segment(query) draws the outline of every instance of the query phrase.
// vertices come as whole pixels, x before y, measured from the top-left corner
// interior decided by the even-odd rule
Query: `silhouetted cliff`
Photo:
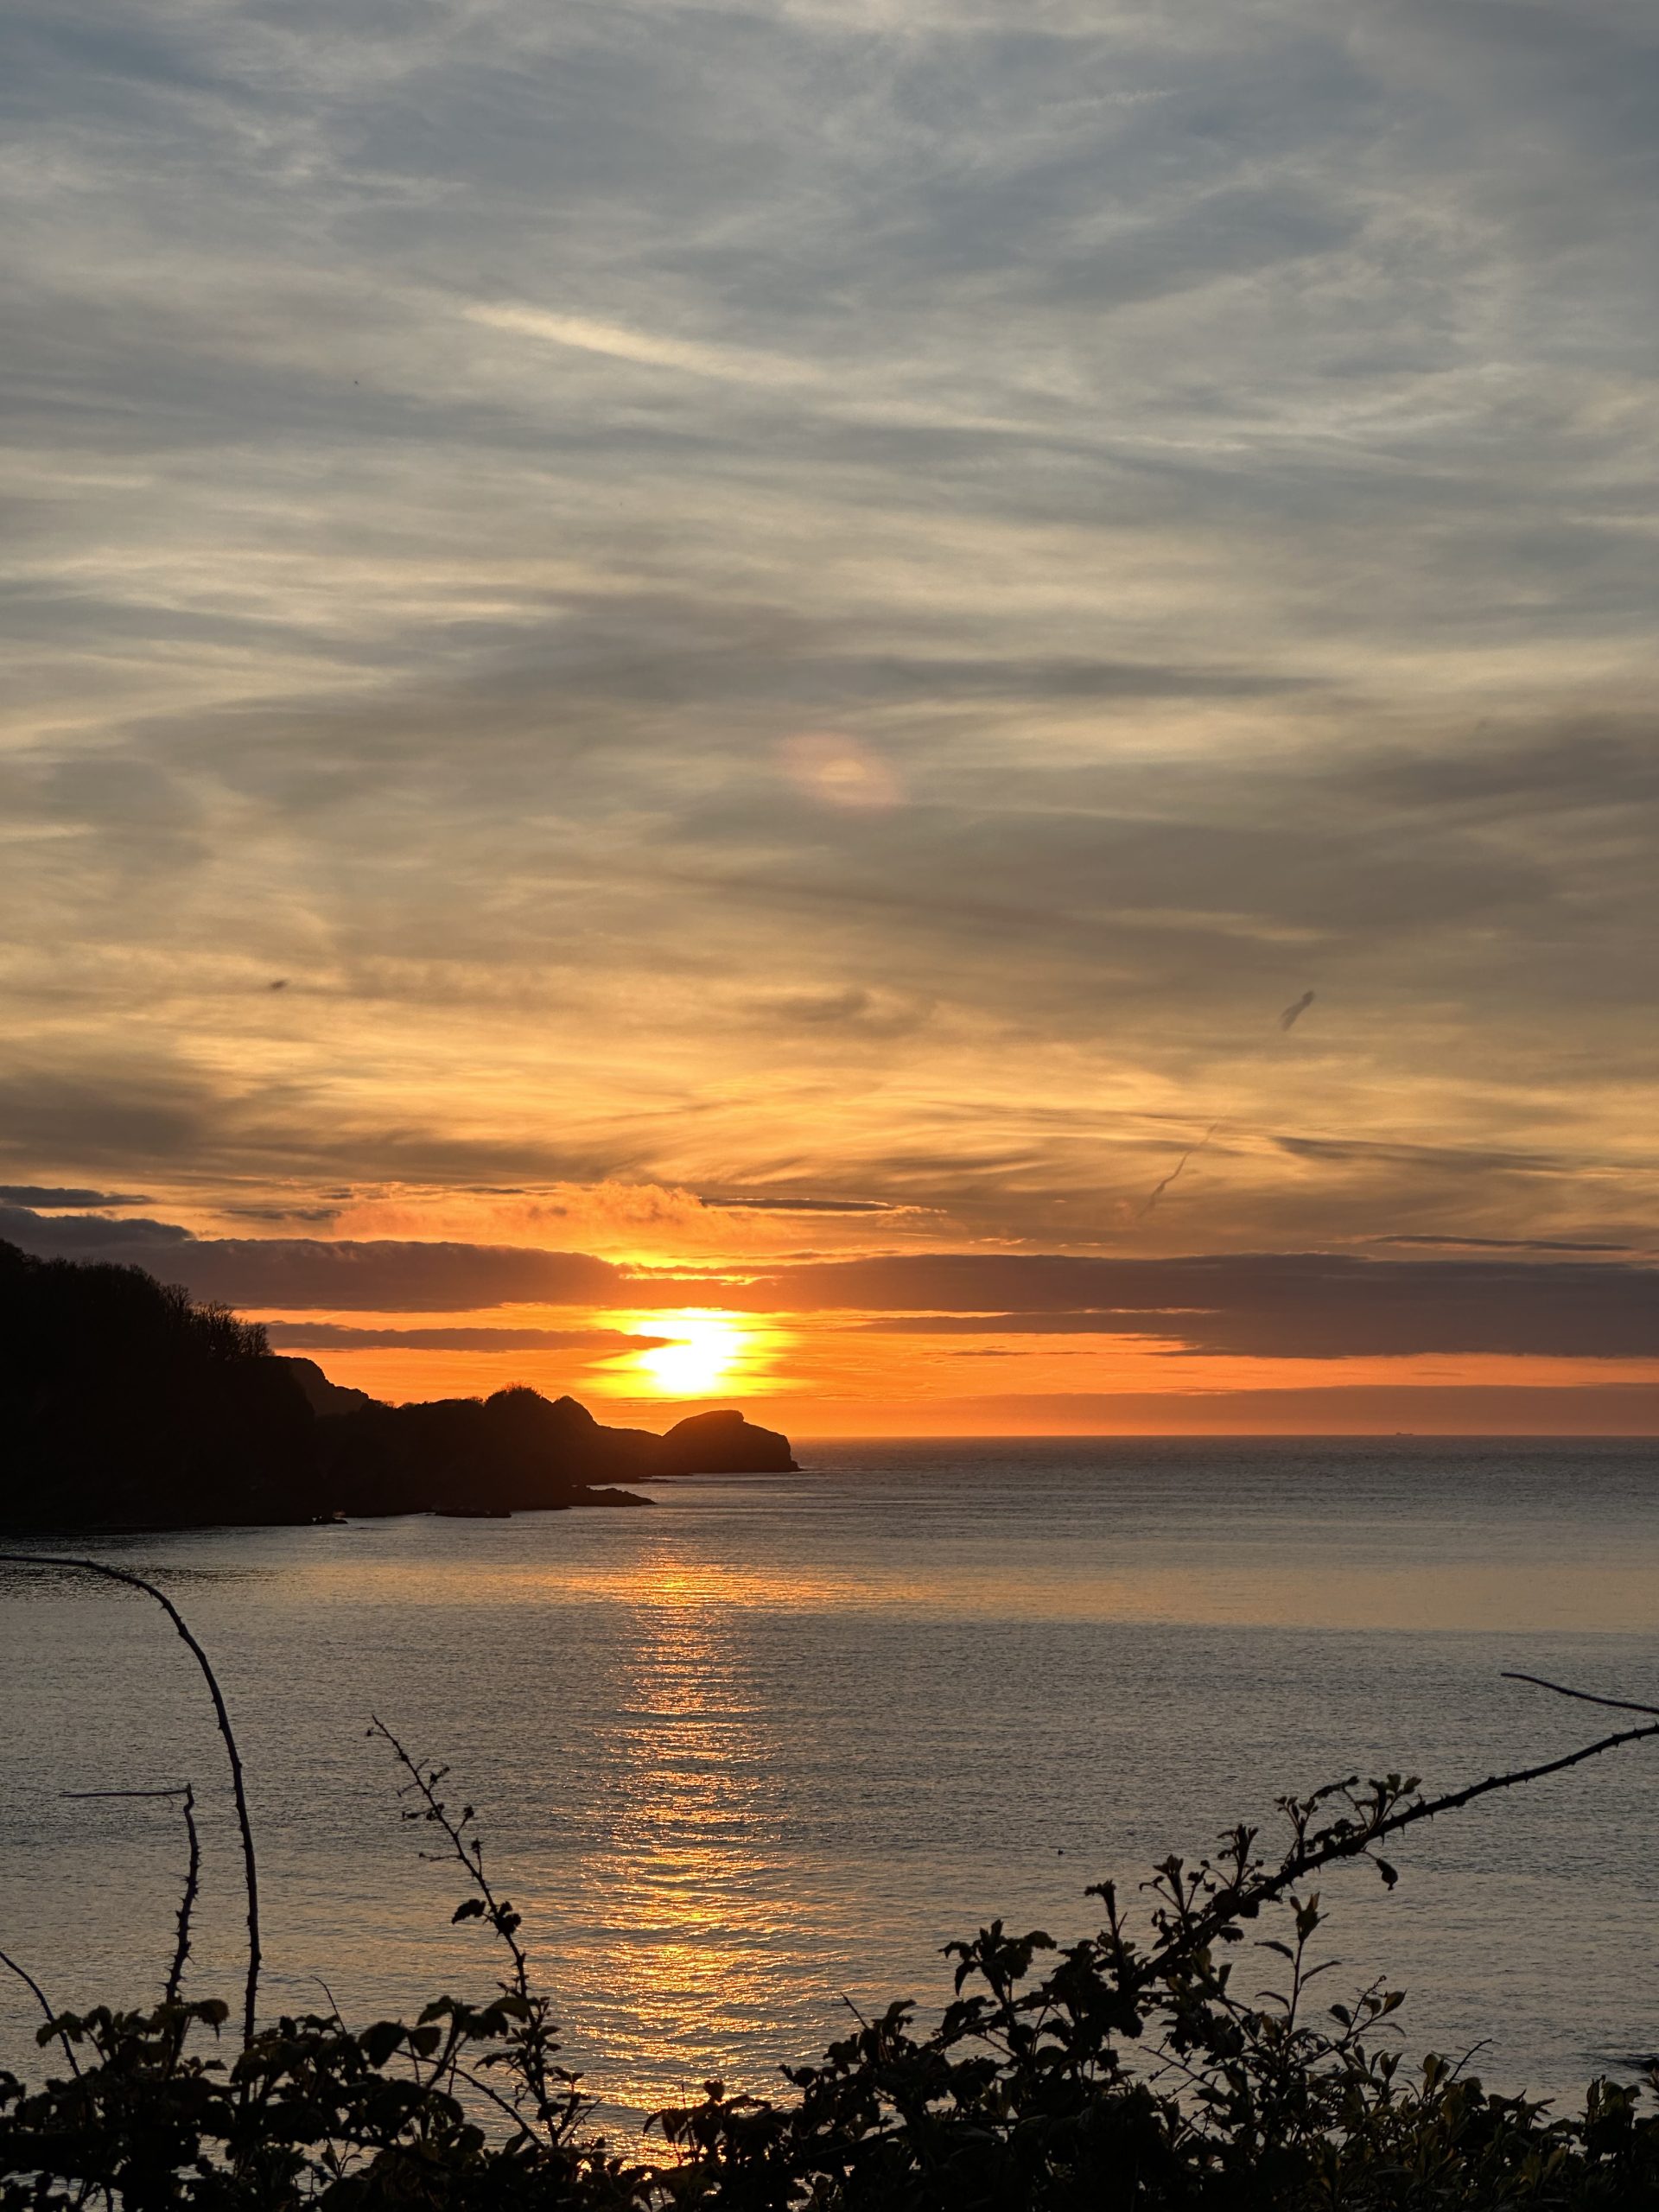
[[[263,1331],[132,1268],[38,1260],[0,1242],[0,1527],[176,1526],[303,1522],[333,1514],[379,1516],[433,1510],[493,1512],[645,1502],[610,1485],[693,1472],[788,1471],[795,1466],[787,1440],[726,1410],[686,1418],[664,1435],[602,1426],[572,1397],[550,1401],[521,1386],[487,1397],[391,1406],[331,1383],[314,1362],[271,1357]]]
[[[320,1417],[337,1415],[379,1402],[365,1391],[334,1383],[314,1360],[291,1355],[271,1355],[274,1360],[291,1371],[313,1413]]]
[[[569,1395],[550,1402],[531,1389],[517,1387],[480,1399],[451,1400],[395,1406],[377,1403],[318,1423],[332,1503],[350,1515],[373,1515],[415,1510],[539,1510],[582,1501],[577,1493],[587,1487],[702,1471],[785,1471],[795,1466],[786,1438],[749,1424],[735,1411],[690,1417],[663,1437],[639,1429],[603,1427],[588,1409]]]

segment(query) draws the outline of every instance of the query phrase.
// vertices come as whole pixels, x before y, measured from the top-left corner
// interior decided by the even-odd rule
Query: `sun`
[[[705,1395],[715,1389],[741,1357],[749,1332],[720,1314],[686,1312],[655,1317],[655,1325],[666,1334],[672,1331],[674,1342],[636,1354],[636,1365],[649,1379],[651,1387],[662,1395],[691,1397]]]

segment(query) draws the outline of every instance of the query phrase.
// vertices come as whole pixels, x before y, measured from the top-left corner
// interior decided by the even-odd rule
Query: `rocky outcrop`
[[[271,1355],[296,1382],[315,1416],[334,1416],[378,1402],[367,1392],[332,1382],[315,1360],[290,1355]]]
[[[798,1467],[785,1435],[749,1422],[735,1409],[722,1409],[690,1416],[676,1424],[660,1439],[664,1473],[677,1474],[793,1471]]]
[[[318,1423],[330,1506],[351,1516],[425,1511],[547,1510],[567,1503],[620,1503],[620,1495],[597,1496],[599,1487],[700,1472],[787,1471],[796,1467],[786,1437],[749,1423],[734,1409],[688,1417],[663,1436],[640,1429],[604,1427],[582,1403],[566,1395],[550,1402],[531,1389],[518,1386],[483,1399],[448,1400],[392,1406],[376,1402]]]

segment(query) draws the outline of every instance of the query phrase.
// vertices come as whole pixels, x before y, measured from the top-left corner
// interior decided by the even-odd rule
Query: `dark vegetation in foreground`
[[[1593,2082],[1578,2113],[1490,2092],[1463,2069],[1434,2057],[1408,2067],[1390,2036],[1401,1997],[1377,1986],[1342,2004],[1325,2001],[1317,1878],[1340,1863],[1363,1859],[1394,1886],[1382,1844],[1423,1821],[1657,1733],[1659,1723],[1628,1727],[1557,1759],[1428,1800],[1411,1778],[1349,1779],[1281,1806],[1287,1833],[1276,1857],[1243,1825],[1195,1863],[1171,1857],[1154,1871],[1144,1912],[1103,1883],[1099,1932],[1062,1948],[1039,1931],[1012,1936],[999,1922],[955,1945],[955,1997],[936,2025],[920,2026],[906,2002],[857,2026],[814,2064],[785,2069],[788,2093],[771,2100],[706,2083],[700,2101],[654,2116],[660,2152],[618,2151],[593,2132],[593,2102],[560,2062],[549,1998],[536,1986],[515,1909],[487,1874],[473,1808],[445,1796],[446,1771],[416,1762],[378,1719],[371,1727],[402,1764],[404,1814],[465,1878],[454,1921],[474,1921],[499,1943],[505,1971],[485,2002],[437,1997],[416,2020],[350,2029],[336,2013],[255,2020],[259,1957],[256,1872],[234,1739],[210,1666],[170,1601],[151,1586],[97,1564],[5,1554],[32,1566],[82,1569],[134,1584],[163,1604],[202,1667],[231,1760],[246,1852],[250,1966],[240,2048],[227,2042],[228,2007],[183,1994],[199,1859],[188,1792],[188,1872],[162,2003],[148,2009],[62,2015],[16,1961],[45,2015],[38,2042],[62,2067],[38,2088],[0,2074],[0,2209],[196,2207],[206,2212],[375,2208],[747,2212],[1386,2212],[1659,2207],[1659,2120],[1645,2088]]]
[[[787,1440],[727,1411],[689,1417],[665,1434],[603,1427],[573,1398],[550,1401],[524,1387],[489,1396],[393,1407],[331,1384],[312,1362],[271,1356],[263,1330],[134,1268],[34,1258],[0,1241],[0,1433],[9,1471],[0,1489],[0,1526],[16,1530],[302,1522],[325,1517],[430,1511],[495,1512],[644,1501],[605,1485],[698,1472],[782,1471],[794,1467]]]

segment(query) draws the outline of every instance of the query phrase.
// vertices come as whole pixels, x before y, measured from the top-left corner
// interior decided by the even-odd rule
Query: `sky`
[[[1655,656],[1659,18],[1647,0],[16,0],[3,12],[6,693],[0,728],[0,1233],[34,1251],[131,1261],[270,1322],[273,1344],[397,1399],[531,1383],[649,1423],[728,1402],[796,1434],[1180,1430],[1659,1432]]]

